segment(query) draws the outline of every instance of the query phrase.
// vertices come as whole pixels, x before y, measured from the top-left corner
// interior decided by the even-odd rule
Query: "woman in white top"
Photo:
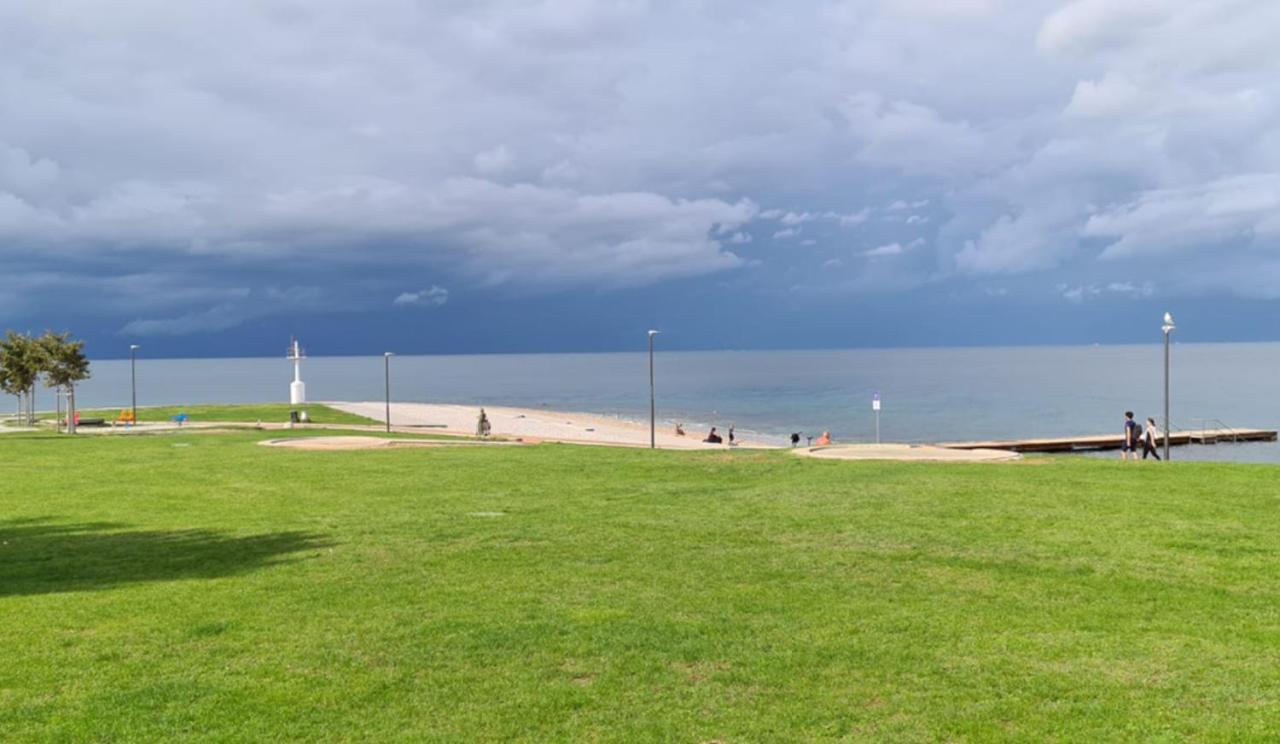
[[[1155,446],[1159,434],[1155,422],[1153,418],[1147,418],[1146,425],[1142,436],[1143,460],[1147,459],[1148,455],[1154,456],[1156,460],[1160,460],[1161,458]]]

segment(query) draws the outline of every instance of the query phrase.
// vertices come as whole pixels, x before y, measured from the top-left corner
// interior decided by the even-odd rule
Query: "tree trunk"
[[[74,385],[67,385],[68,404],[67,409],[67,427],[68,433],[74,435],[76,432],[76,417],[75,390]]]
[[[31,385],[28,406],[28,426],[35,426],[35,409],[36,387],[34,383]]]

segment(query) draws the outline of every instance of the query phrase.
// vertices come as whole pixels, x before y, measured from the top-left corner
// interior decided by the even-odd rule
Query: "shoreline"
[[[490,421],[492,435],[535,441],[646,447],[650,444],[648,423],[595,413],[503,406],[482,406],[470,404],[404,403],[391,402],[392,427],[422,427],[426,430],[455,435],[474,436],[479,410],[483,407]],[[667,449],[777,449],[783,447],[754,432],[747,432],[732,445],[703,443],[704,432],[690,432],[683,436],[675,436],[672,423],[656,428],[656,447]],[[338,410],[376,420],[384,420],[386,403],[365,401],[321,401],[320,403]],[[720,433],[727,438],[727,430]]]

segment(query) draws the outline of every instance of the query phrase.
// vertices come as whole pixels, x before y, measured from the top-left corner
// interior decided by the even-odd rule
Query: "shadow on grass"
[[[208,530],[124,531],[125,525],[113,523],[62,523],[47,518],[0,521],[0,597],[108,589],[117,586],[139,582],[226,577],[290,561],[291,554],[328,547],[334,544],[322,535],[295,531],[236,536]]]

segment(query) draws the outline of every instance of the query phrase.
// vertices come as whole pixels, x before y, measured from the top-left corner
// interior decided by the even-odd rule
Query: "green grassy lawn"
[[[138,408],[138,418],[140,422],[166,422],[179,413],[187,413],[189,422],[250,422],[279,423],[288,421],[291,410],[306,410],[313,423],[347,425],[377,424],[382,422],[361,416],[344,412],[320,404],[307,404],[295,406],[287,404],[242,404],[238,405],[210,405],[143,407]],[[123,409],[81,410],[81,418],[99,417],[112,421],[117,419]]]
[[[10,740],[349,740],[696,741],[1271,739],[1280,725],[1280,470],[1263,466],[1129,463],[1068,459],[1005,465],[880,464],[815,461],[777,452],[689,453],[565,446],[300,453],[255,446],[264,433],[135,437],[0,434],[0,734]]]

